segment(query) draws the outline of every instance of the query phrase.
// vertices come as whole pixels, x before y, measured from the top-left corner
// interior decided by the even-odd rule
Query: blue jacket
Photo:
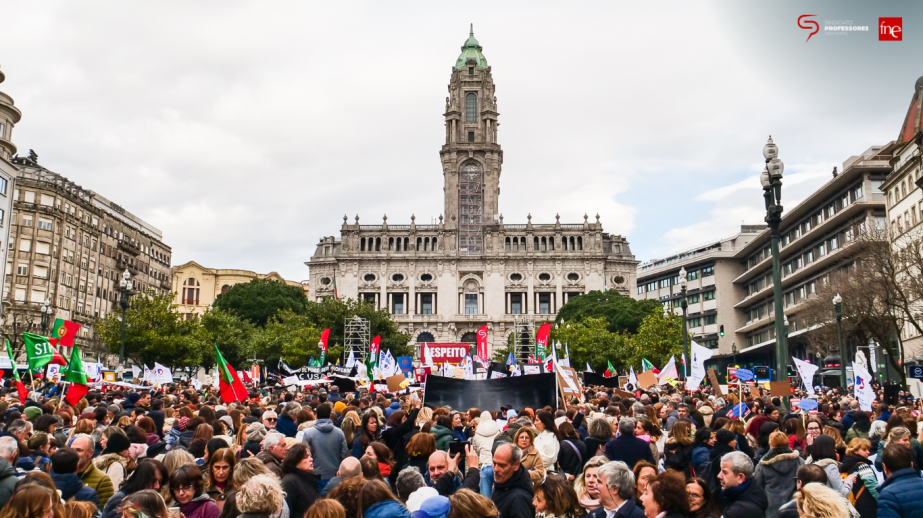
[[[913,468],[905,468],[891,474],[880,488],[877,518],[923,518],[923,508],[920,504],[923,499],[923,479],[921,479],[917,470]]]
[[[369,506],[362,514],[363,518],[412,518],[410,511],[398,502],[394,500],[386,500]]]
[[[287,415],[279,415],[275,431],[281,433],[287,437],[295,438],[297,431],[297,425],[291,417]]]
[[[393,401],[385,411],[386,419],[390,417],[392,413],[401,409],[400,403],[396,401]]]
[[[653,464],[655,463],[649,444],[642,439],[637,438],[629,434],[623,434],[607,442],[605,449],[605,456],[611,461],[620,461],[624,462],[629,466],[633,466],[640,460],[644,460]]]
[[[692,454],[691,461],[697,474],[701,473],[703,467],[708,461],[711,450],[711,447],[707,446],[697,446],[693,449]]]
[[[86,486],[78,475],[74,473],[66,474],[59,474],[52,472],[51,475],[57,490],[61,491],[61,499],[65,501],[73,497],[75,500],[83,502],[91,502],[99,508],[99,499],[96,491],[90,487]]]

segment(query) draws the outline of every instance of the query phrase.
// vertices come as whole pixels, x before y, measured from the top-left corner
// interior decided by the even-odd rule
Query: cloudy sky
[[[0,89],[13,97],[24,115],[12,138],[23,153],[35,148],[41,164],[115,201],[162,230],[176,265],[192,259],[208,267],[276,271],[294,281],[308,278],[307,261],[321,236],[338,234],[344,213],[367,224],[408,222],[411,214],[426,222],[443,212],[442,178],[438,153],[444,138],[443,109],[449,75],[472,22],[492,70],[497,89],[504,154],[500,206],[507,223],[524,222],[529,212],[535,222],[577,222],[598,212],[606,230],[627,236],[638,259],[645,261],[734,232],[741,223],[761,222],[764,211],[758,179],[763,142],[772,133],[786,167],[783,199],[789,207],[828,180],[833,167],[870,147],[895,139],[923,65],[918,51],[923,40],[923,5],[918,2],[612,2],[290,2],[282,1],[42,2],[6,0],[0,42],[0,67],[8,78]],[[869,32],[812,36],[795,23],[801,14],[869,26]],[[879,17],[903,17],[904,42],[878,42],[877,25]]]

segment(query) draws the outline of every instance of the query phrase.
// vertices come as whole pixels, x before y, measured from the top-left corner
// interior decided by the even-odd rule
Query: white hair
[[[277,446],[281,442],[285,441],[285,436],[281,433],[273,432],[266,435],[263,440],[263,447],[264,451],[269,451],[273,447]]]
[[[12,462],[19,450],[17,441],[14,437],[8,436],[0,437],[0,457]]]

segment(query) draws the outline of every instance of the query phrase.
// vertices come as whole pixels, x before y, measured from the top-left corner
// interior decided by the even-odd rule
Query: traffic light
[[[724,337],[725,336],[724,327],[725,326],[721,325],[719,327],[719,335],[720,337]]]

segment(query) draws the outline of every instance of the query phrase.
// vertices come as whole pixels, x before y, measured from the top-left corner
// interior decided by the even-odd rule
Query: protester
[[[220,511],[217,505],[204,491],[204,478],[201,470],[194,465],[185,465],[178,468],[170,477],[170,487],[173,499],[185,518],[218,518]]]
[[[0,510],[0,518],[49,518],[54,516],[54,508],[53,504],[54,490],[37,485],[30,485],[10,496],[10,498]]]
[[[362,518],[410,518],[411,514],[394,496],[390,491],[385,483],[377,480],[372,480],[365,483],[359,493],[358,504]]]
[[[778,508],[784,503],[790,500],[795,488],[795,476],[799,467],[805,463],[798,453],[792,450],[789,437],[781,431],[774,431],[769,438],[770,450],[757,464],[753,476],[755,485],[764,490],[767,496],[769,506],[766,514],[767,518],[778,518]]]
[[[114,487],[110,478],[93,464],[92,459],[95,449],[95,444],[92,438],[88,435],[79,434],[73,436],[69,441],[69,447],[73,449],[79,456],[78,470],[83,483],[88,487],[96,491],[99,501],[99,505],[103,508],[114,492]]]
[[[690,433],[689,420],[681,419],[674,423],[668,435],[664,450],[664,468],[681,472],[687,478],[693,476],[692,455],[694,447],[692,438]]]
[[[263,462],[271,472],[281,479],[283,477],[282,466],[282,459],[284,459],[288,448],[286,444],[284,435],[277,432],[272,432],[267,434],[263,440],[263,450],[257,455],[257,459]]]
[[[219,449],[209,456],[207,475],[207,482],[205,492],[211,499],[215,501],[219,509],[222,509],[228,494],[233,488],[230,482],[232,476],[236,465],[236,457],[230,448]]]
[[[549,476],[534,486],[534,493],[533,504],[535,508],[537,518],[577,518],[583,515],[583,511],[578,501],[576,493],[567,479],[555,476]]]
[[[122,502],[120,506],[123,518],[169,518],[168,510],[164,502],[159,493],[153,490],[140,490],[126,497]]]
[[[499,511],[499,518],[530,518],[534,516],[535,512],[532,502],[533,498],[533,486],[528,473],[521,464],[522,450],[514,444],[507,443],[499,446],[493,455],[494,477],[494,487],[491,498]]]
[[[61,494],[62,499],[67,500],[71,498],[84,502],[90,502],[99,507],[100,501],[95,490],[85,485],[78,474],[78,469],[80,457],[76,451],[70,448],[61,448],[51,457],[52,467],[51,476],[57,489]]]
[[[688,479],[686,486],[687,493],[689,497],[689,518],[719,518],[720,514],[717,504],[708,483],[704,480],[700,478]]]
[[[578,501],[587,514],[600,507],[601,504],[599,500],[600,496],[598,473],[598,468],[609,461],[603,456],[597,456],[588,460],[585,464],[581,474],[577,476],[574,482],[574,486],[578,497]]]
[[[121,484],[120,488],[108,501],[102,513],[102,518],[117,518],[124,498],[140,491],[149,490],[160,491],[161,487],[166,485],[169,479],[169,474],[164,464],[155,459],[142,459],[133,473]]]
[[[285,500],[293,516],[303,516],[312,503],[319,498],[319,477],[313,473],[313,460],[310,449],[303,443],[297,443],[286,452],[282,467],[284,475],[281,485],[285,493]]]
[[[644,515],[648,518],[685,518],[689,513],[689,497],[686,491],[685,477],[678,472],[667,470],[655,477],[648,485],[641,499],[644,510]]]
[[[881,487],[878,503],[877,518],[919,518],[923,517],[923,491],[923,481],[920,477],[918,472],[913,466],[913,449],[900,441],[892,441],[883,448],[880,456],[886,478]]]
[[[522,427],[516,433],[514,437],[516,445],[522,450],[521,464],[528,473],[533,483],[537,483],[543,479],[546,473],[545,467],[541,455],[534,446],[535,435],[532,428]]]
[[[109,436],[103,449],[100,456],[93,459],[93,464],[109,478],[114,488],[119,487],[122,482],[135,467],[135,463],[129,454],[129,450],[131,443],[128,437],[120,431],[116,431]]]
[[[723,502],[722,507],[722,518],[765,518],[768,505],[768,499],[765,491],[753,482],[753,462],[747,455],[741,452],[734,451],[726,454],[720,460],[720,472],[716,475],[721,485]],[[782,435],[787,445],[787,437]]]
[[[284,493],[277,479],[273,475],[264,474],[253,476],[236,490],[235,503],[242,516],[248,518],[268,518],[277,516],[281,513],[286,502]]]
[[[643,509],[635,499],[635,492],[636,486],[634,474],[625,463],[618,461],[611,461],[600,466],[597,471],[598,479],[598,485],[599,507],[588,514],[589,518],[602,518],[610,516],[618,516],[622,518],[641,518],[645,515]]]
[[[839,466],[841,474],[850,475],[859,475],[854,480],[849,498],[853,502],[856,509],[863,518],[869,517],[874,518],[877,512],[877,503],[879,496],[879,482],[875,471],[869,458],[871,445],[868,440],[860,438],[853,438],[847,448],[846,454]],[[856,420],[851,431],[857,428],[861,423],[857,411]]]
[[[535,427],[539,433],[535,435],[534,442],[535,449],[540,453],[545,472],[551,472],[555,470],[555,464],[557,463],[560,449],[560,440],[563,438],[554,421],[553,413],[543,410],[536,413]]]

